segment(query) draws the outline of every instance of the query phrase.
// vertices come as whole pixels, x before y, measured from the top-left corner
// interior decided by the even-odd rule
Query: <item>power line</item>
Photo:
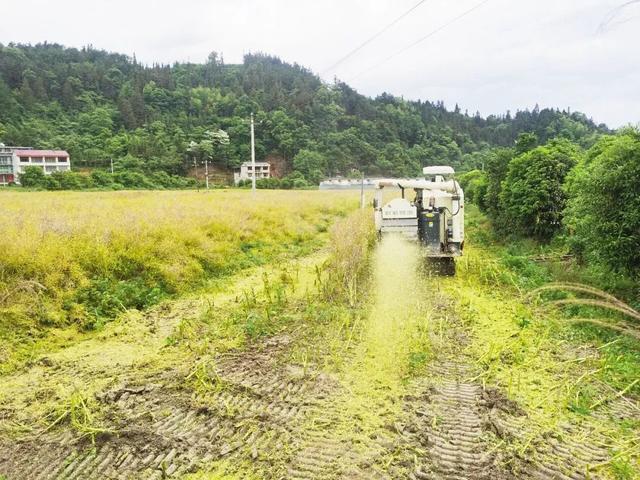
[[[348,59],[356,53],[374,40],[380,36],[417,8],[428,0],[421,0],[416,4],[372,36],[359,45],[322,72],[324,74],[333,69]]]
[[[349,82],[371,71],[395,57],[401,54],[440,32],[449,26],[455,23],[490,1],[491,0],[484,0],[442,25],[431,31],[422,37],[410,44],[404,47],[370,67],[362,71],[349,79]]]
[[[602,21],[598,27],[597,32],[599,34],[605,33],[608,28],[609,27],[621,22],[612,23],[627,7],[640,2],[640,0],[631,0],[619,5],[613,9],[609,11],[605,19]],[[627,19],[627,21],[631,19]]]

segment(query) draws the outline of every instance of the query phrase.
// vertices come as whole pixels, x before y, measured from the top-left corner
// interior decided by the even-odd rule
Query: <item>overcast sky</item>
[[[334,75],[371,97],[385,91],[411,99],[443,100],[450,109],[457,103],[472,114],[478,109],[483,116],[539,105],[575,109],[613,127],[640,122],[640,0],[615,10],[627,0],[485,0],[426,0],[393,27],[343,63],[327,71],[331,65],[419,2],[415,0],[140,0],[3,0],[1,5],[0,42],[55,42],[77,47],[88,45],[131,55],[146,63],[183,61],[202,62],[212,50],[223,53],[226,63],[240,62],[244,53],[262,51],[305,66],[331,81]],[[446,24],[447,26],[417,45],[383,62],[395,53]],[[452,20],[478,4],[482,6],[451,24]]]

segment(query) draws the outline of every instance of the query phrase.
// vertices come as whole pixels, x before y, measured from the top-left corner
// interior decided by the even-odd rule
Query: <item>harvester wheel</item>
[[[456,268],[455,263],[455,259],[452,257],[427,257],[426,265],[428,273],[432,275],[443,276],[454,276]]]

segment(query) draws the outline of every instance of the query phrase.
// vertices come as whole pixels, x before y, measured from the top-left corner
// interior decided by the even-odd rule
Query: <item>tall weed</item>
[[[359,303],[365,292],[367,275],[369,271],[371,250],[375,242],[375,231],[373,227],[371,212],[367,210],[360,210],[334,225],[330,231],[331,239],[331,250],[329,258],[318,275],[318,283],[323,296],[326,300],[338,303],[342,302],[352,307]]]

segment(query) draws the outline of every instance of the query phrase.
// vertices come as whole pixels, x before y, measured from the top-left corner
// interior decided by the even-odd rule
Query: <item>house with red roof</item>
[[[69,171],[71,167],[69,153],[63,150],[38,150],[28,147],[18,147],[6,146],[0,143],[0,185],[7,185],[13,183],[20,183],[19,179],[20,175],[26,167],[33,166],[41,168],[46,176],[55,172],[62,171]]]

